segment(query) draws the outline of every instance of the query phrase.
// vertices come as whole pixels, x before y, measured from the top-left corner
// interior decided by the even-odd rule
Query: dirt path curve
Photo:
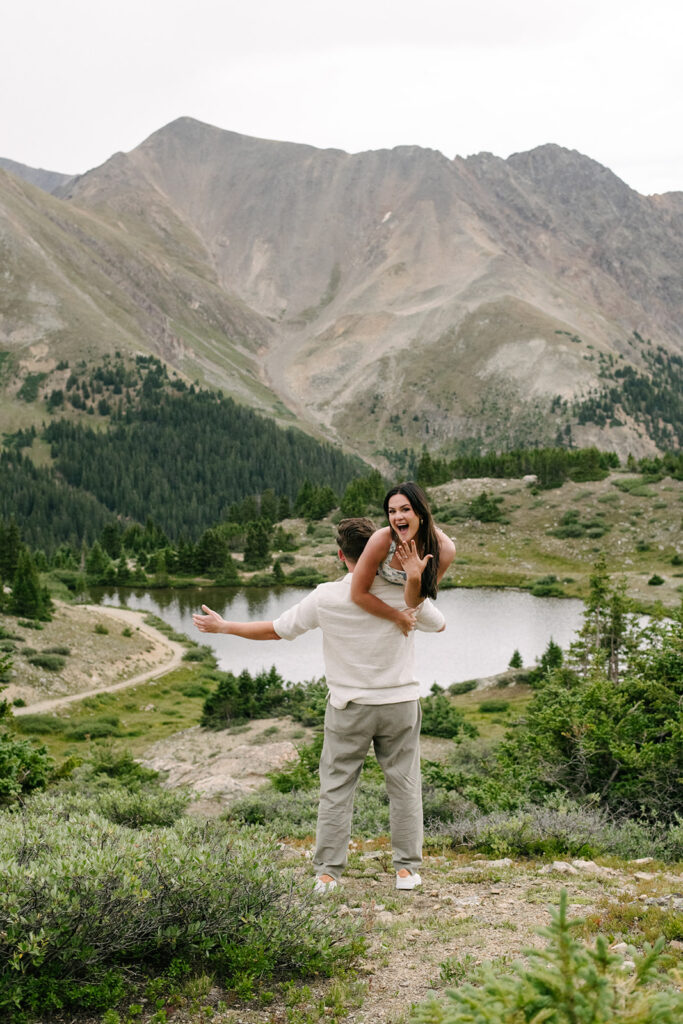
[[[153,626],[144,623],[145,613],[126,609],[83,605],[86,610],[95,611],[134,627],[160,647],[168,654],[168,659],[164,660],[153,667],[128,679],[96,688],[56,698],[46,700],[23,707],[13,707],[14,715],[22,715],[47,712],[98,694],[114,692],[140,684],[165,674],[177,668],[181,663],[185,648],[182,644],[171,640]]]

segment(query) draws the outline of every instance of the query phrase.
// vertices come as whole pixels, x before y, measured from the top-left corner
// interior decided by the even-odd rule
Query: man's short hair
[[[366,517],[353,517],[342,519],[337,526],[336,542],[344,557],[353,562],[357,562],[361,555],[371,535],[375,532],[376,528],[372,520]]]

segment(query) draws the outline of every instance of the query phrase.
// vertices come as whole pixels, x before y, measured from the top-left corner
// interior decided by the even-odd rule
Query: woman
[[[409,481],[391,489],[383,501],[389,525],[376,531],[370,539],[352,574],[351,599],[370,613],[392,620],[407,635],[414,626],[414,616],[409,610],[418,606],[425,597],[436,597],[438,584],[455,556],[455,543],[435,526],[425,494],[416,483]],[[369,591],[376,574],[403,587],[408,611],[394,609]]]

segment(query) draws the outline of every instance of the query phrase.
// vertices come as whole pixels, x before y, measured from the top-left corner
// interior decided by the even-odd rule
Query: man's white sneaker
[[[405,877],[398,874],[396,876],[396,889],[401,890],[412,890],[421,885],[421,876],[417,873],[413,873]]]
[[[338,884],[336,880],[332,879],[331,881],[326,882],[319,878],[317,878],[314,887],[314,893],[320,895],[325,895],[336,889]]]

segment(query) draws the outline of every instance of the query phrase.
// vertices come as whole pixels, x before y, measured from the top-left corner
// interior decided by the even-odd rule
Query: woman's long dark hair
[[[437,580],[439,561],[439,542],[428,501],[422,489],[414,481],[407,481],[389,490],[384,499],[384,510],[388,519],[388,506],[390,498],[399,494],[405,496],[420,519],[420,523],[416,539],[418,551],[422,557],[428,554],[432,555],[423,572],[421,583],[421,596],[435,598],[437,593]]]

